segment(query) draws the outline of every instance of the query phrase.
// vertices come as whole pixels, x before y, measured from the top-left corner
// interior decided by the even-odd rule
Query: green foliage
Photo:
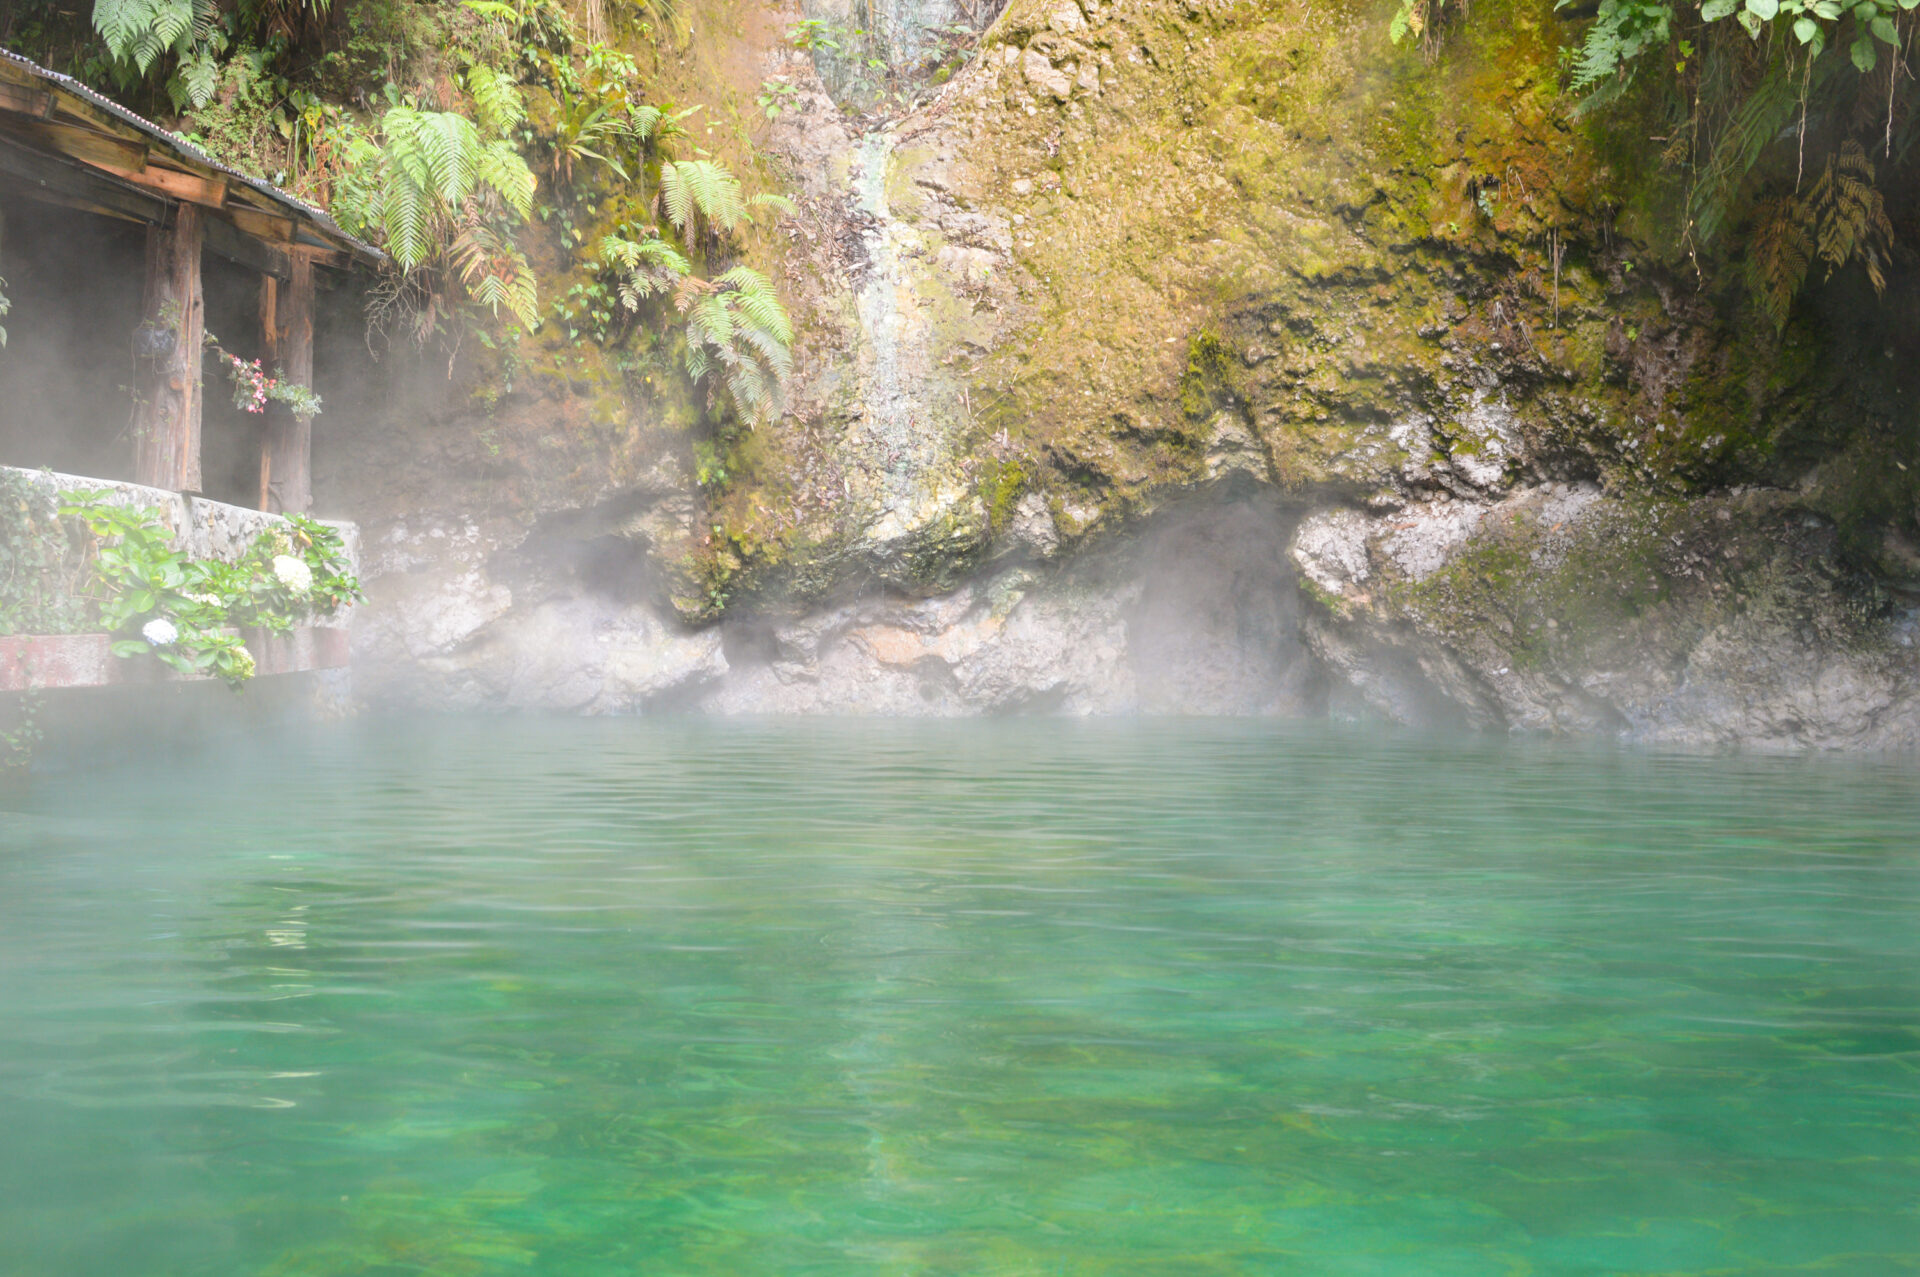
[[[93,12],[93,24],[115,58],[130,61],[143,76],[162,55],[187,56],[211,37],[219,10],[212,0],[96,0]]]
[[[791,366],[792,322],[766,277],[739,264],[710,280],[695,274],[690,252],[662,235],[659,227],[624,223],[600,239],[594,265],[597,281],[609,289],[626,316],[637,317],[648,300],[671,296],[673,310],[685,327],[681,365],[696,384],[717,371],[709,390],[723,388],[742,420],[767,421],[780,411]],[[668,229],[707,248],[709,258],[729,234],[749,222],[756,206],[793,211],[791,202],[777,195],[746,196],[738,180],[722,165],[709,161],[662,161],[658,203]],[[602,323],[603,331],[624,332],[627,324]]]
[[[679,31],[686,16],[669,0],[630,5],[586,4],[571,14],[565,0],[355,0],[325,25],[330,0],[98,0],[94,23],[121,78],[140,76],[147,102],[164,82],[189,136],[217,156],[325,205],[343,228],[387,249],[393,267],[374,288],[369,307],[369,334],[397,328],[421,342],[484,309],[509,333],[535,330],[545,318],[523,236],[533,212],[562,251],[580,252],[582,273],[564,284],[551,311],[568,338],[644,346],[653,371],[671,365],[706,383],[710,404],[729,398],[743,421],[776,411],[790,363],[792,324],[763,276],[738,264],[745,237],[762,211],[794,212],[783,196],[751,193],[725,163],[691,146],[687,120],[702,107],[643,101],[634,54],[608,43],[607,29]],[[256,365],[221,353],[242,408],[309,394]],[[801,42],[830,54],[838,43],[819,24],[801,23]],[[783,111],[798,90],[770,80],[768,105]]]
[[[787,30],[788,43],[797,49],[810,52],[817,50],[836,52],[842,47],[837,37],[838,29],[825,19],[802,19]]]
[[[796,87],[782,78],[770,78],[763,81],[757,103],[768,119],[775,119],[784,112],[798,110],[798,91]]]
[[[732,231],[748,218],[746,202],[739,182],[723,165],[710,161],[693,160],[677,163],[669,161],[661,165],[659,196],[662,213],[678,231],[692,234],[698,221],[703,221],[710,230]]]
[[[262,413],[269,401],[284,403],[296,414],[309,419],[320,414],[323,400],[309,386],[289,381],[283,369],[276,367],[273,377],[266,374],[259,359],[245,360],[226,351],[210,331],[203,336],[204,347],[226,366],[233,389],[234,406],[249,413]]]
[[[1437,51],[1439,35],[1445,20],[1458,5],[1454,0],[1400,0],[1389,24],[1389,36],[1393,43],[1400,44],[1410,38],[1418,42],[1424,53],[1430,57]]]
[[[31,764],[42,735],[38,720],[40,711],[44,708],[44,698],[37,693],[0,695],[0,777],[24,772]]]
[[[1575,91],[1587,91],[1604,82],[1621,78],[1622,71],[1646,51],[1669,41],[1673,18],[1673,6],[1660,0],[1601,0],[1597,15],[1573,61],[1570,86]],[[1575,0],[1557,0],[1556,8],[1565,8]]]
[[[1750,292],[1776,329],[1783,328],[1793,299],[1817,262],[1828,275],[1851,262],[1860,262],[1876,291],[1883,291],[1893,229],[1863,137],[1869,136],[1897,166],[1910,151],[1913,113],[1899,101],[1904,75],[1869,76],[1880,64],[1879,49],[1904,47],[1919,0],[1600,0],[1576,49],[1563,52],[1569,90],[1584,94],[1581,110],[1593,110],[1621,97],[1650,56],[1671,71],[1667,101],[1676,101],[1664,159],[1688,169],[1687,220],[1680,236],[1690,250],[1715,243],[1728,225],[1749,220],[1752,234],[1741,263]],[[1402,0],[1389,27],[1393,41],[1429,34],[1452,0]],[[1783,192],[1782,164],[1767,159],[1790,148],[1791,192]],[[1557,0],[1556,9],[1570,10],[1579,0]]]
[[[289,35],[319,26],[327,16],[331,0],[132,0],[95,0],[91,23],[107,48],[115,78],[128,87],[155,72],[166,71],[166,89],[176,109],[205,107],[214,99],[226,71],[238,62],[221,57],[231,46],[243,46],[251,57],[256,78],[287,47]]]
[[[625,183],[640,175],[642,164],[662,140],[663,111],[639,101],[632,90],[639,73],[630,56],[602,44],[590,45],[578,69],[554,59],[545,78],[554,101],[551,123],[534,135],[550,153],[550,167],[562,190],[573,186],[575,165],[590,159]]]
[[[526,119],[526,109],[517,83],[509,76],[484,64],[476,64],[468,70],[464,78],[464,84],[474,103],[475,117],[483,133],[495,137],[505,137]]]
[[[332,215],[349,231],[382,240],[403,275],[434,267],[457,278],[470,299],[498,315],[503,308],[526,327],[538,322],[536,282],[511,228],[528,218],[537,181],[513,144],[458,112],[425,110],[402,102],[383,114],[377,139],[358,138],[350,150],[348,167],[336,184]],[[520,118],[516,91],[504,78],[490,72],[474,79],[488,99],[482,120],[494,124]]]
[[[337,532],[321,523],[298,517],[257,537],[236,563],[192,559],[174,546],[174,538],[155,508],[115,504],[106,490],[66,493],[58,514],[76,521],[93,537],[91,598],[99,627],[112,634],[128,635],[112,644],[115,656],[134,658],[150,654],[181,673],[215,675],[237,688],[254,674],[255,662],[236,628],[249,627],[284,633],[303,620],[327,616],[361,596]]]
[[[637,312],[646,298],[670,293],[676,284],[693,270],[688,260],[671,242],[660,238],[651,226],[643,234],[626,225],[602,238],[598,246],[598,261],[601,271],[612,278],[620,305],[628,312]]]
[[[785,382],[791,371],[791,346],[794,334],[790,318],[765,277],[745,266],[737,266],[711,281],[688,275],[675,287],[674,304],[685,320],[687,348],[684,367],[696,383],[716,369],[741,416],[751,421],[766,421],[780,412]]]
[[[717,242],[722,235],[734,232],[751,219],[753,208],[769,208],[790,214],[797,210],[791,200],[775,194],[745,195],[738,179],[723,165],[713,161],[693,160],[661,163],[659,202],[662,215],[681,233],[694,238],[704,233],[709,243]]]

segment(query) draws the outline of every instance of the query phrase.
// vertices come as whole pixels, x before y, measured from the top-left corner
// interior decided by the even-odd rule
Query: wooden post
[[[313,258],[298,246],[289,251],[290,277],[283,291],[270,276],[262,282],[261,317],[267,336],[265,360],[270,376],[279,367],[287,381],[311,387],[313,372]],[[266,410],[266,427],[261,469],[261,509],[276,513],[306,514],[311,506],[311,418],[292,412],[287,405],[270,401]]]
[[[172,334],[173,344],[168,352],[142,361],[146,366],[133,416],[134,476],[137,483],[180,492],[198,492],[201,486],[201,370],[204,312],[201,284],[201,210],[183,202],[175,207],[171,226],[152,225],[148,228],[145,288],[145,324]]]

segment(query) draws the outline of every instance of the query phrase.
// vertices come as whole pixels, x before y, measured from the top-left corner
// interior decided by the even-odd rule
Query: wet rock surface
[[[390,529],[369,563],[375,574],[357,634],[360,692],[370,700],[440,708],[747,714],[1234,714],[1379,718],[1403,724],[1607,736],[1673,745],[1875,749],[1920,744],[1920,610],[1882,596],[1842,567],[1831,529],[1782,491],[1751,491],[1686,503],[1629,505],[1583,483],[1518,486],[1480,504],[1437,499],[1382,513],[1298,499],[1262,486],[1210,487],[1065,562],[1029,557],[985,568],[954,589],[928,598],[903,594],[880,581],[821,607],[741,614],[704,628],[685,627],[644,578],[610,583],[596,564],[595,538],[572,546],[571,567],[549,539],[501,548],[474,526]]]
[[[1884,476],[1823,436],[1824,467],[1785,465],[1814,397],[1815,344],[1759,345],[1670,278],[1606,181],[1603,138],[1555,115],[1560,78],[1550,5],[1499,0],[1441,65],[1385,58],[1376,14],[1283,5],[1015,0],[967,65],[926,102],[889,120],[843,113],[810,56],[780,44],[756,70],[794,88],[764,145],[788,164],[801,213],[783,223],[786,292],[805,321],[789,416],[758,434],[729,479],[709,486],[682,447],[600,428],[562,419],[572,400],[502,403],[500,421],[535,440],[503,460],[444,435],[442,471],[471,471],[476,511],[503,482],[525,495],[510,516],[425,515],[400,487],[363,513],[372,600],[358,626],[362,692],[370,702],[610,713],[1318,713],[1699,745],[1873,749],[1920,743],[1915,656],[1920,537],[1907,522],[1862,536],[1846,501]]]

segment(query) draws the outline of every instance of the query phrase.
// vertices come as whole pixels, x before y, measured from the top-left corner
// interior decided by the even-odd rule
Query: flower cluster
[[[273,557],[272,568],[274,575],[281,584],[296,594],[304,594],[311,588],[313,581],[312,571],[305,561],[285,554]]]
[[[141,631],[143,638],[152,646],[158,648],[168,647],[175,643],[179,636],[177,627],[170,621],[165,618],[157,618],[146,622]]]
[[[214,347],[217,354],[229,367],[229,375],[234,383],[234,406],[251,413],[262,413],[279,381],[264,374],[260,359],[244,360],[218,347]]]
[[[318,415],[321,409],[321,398],[309,387],[288,379],[283,369],[277,368],[272,376],[265,373],[260,359],[243,359],[226,350],[212,334],[204,335],[204,343],[227,367],[228,375],[233,384],[235,407],[254,414],[263,413],[269,400],[285,403],[297,415],[308,418]]]

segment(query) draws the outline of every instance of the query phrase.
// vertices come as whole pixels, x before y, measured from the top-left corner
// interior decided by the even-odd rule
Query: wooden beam
[[[145,172],[148,166],[148,148],[145,143],[132,141],[78,125],[56,122],[22,122],[11,131],[44,148],[97,167],[104,168],[129,180]]]
[[[305,252],[316,265],[339,269],[344,269],[351,265],[352,259],[351,254],[303,231],[296,234],[294,249]]]
[[[106,161],[89,159],[88,163],[111,173],[122,180],[180,201],[215,209],[221,208],[226,202],[227,179],[223,176],[206,177],[149,163],[142,170],[121,169]]]
[[[201,372],[204,314],[201,284],[202,212],[196,205],[180,205],[171,227],[152,226],[148,231],[144,326],[172,334],[172,349],[140,360],[143,366],[132,426],[135,454],[135,481],[152,487],[194,493],[201,488]]]
[[[279,325],[278,301],[280,280],[272,275],[262,275],[258,307],[263,336],[263,361],[270,369],[281,364],[284,334]],[[271,409],[282,405],[271,404],[261,424],[258,499],[257,509],[271,512],[272,504],[273,417]]]
[[[54,97],[51,91],[9,82],[0,82],[0,110],[26,115],[38,119],[46,119],[52,112]]]
[[[290,260],[287,251],[246,234],[220,215],[210,215],[205,219],[203,231],[205,249],[262,275],[284,280],[290,276]]]
[[[144,141],[130,140],[109,132],[70,123],[24,121],[9,127],[8,131],[43,149],[57,153],[106,172],[130,184],[173,198],[217,209],[226,202],[227,180],[224,175],[202,175],[150,162],[150,149]]]
[[[273,365],[281,369],[289,382],[311,387],[313,374],[313,255],[297,248],[290,253],[292,272],[285,288],[262,288],[262,321],[269,335],[268,353]],[[266,412],[266,433],[261,472],[262,508],[274,513],[306,514],[311,506],[311,420],[280,403],[269,402]]]
[[[234,205],[224,210],[239,229],[262,240],[283,245],[292,243],[294,236],[294,221],[290,218],[273,216],[262,212]]]
[[[27,144],[0,132],[0,172],[18,180],[9,184],[10,190],[32,198],[57,198],[60,202],[83,201],[122,216],[152,224],[166,221],[169,202],[75,161],[44,153]]]
[[[104,206],[87,200],[54,193],[43,188],[37,188],[27,193],[40,202],[143,226],[152,224],[152,219],[133,215],[121,210]]]

